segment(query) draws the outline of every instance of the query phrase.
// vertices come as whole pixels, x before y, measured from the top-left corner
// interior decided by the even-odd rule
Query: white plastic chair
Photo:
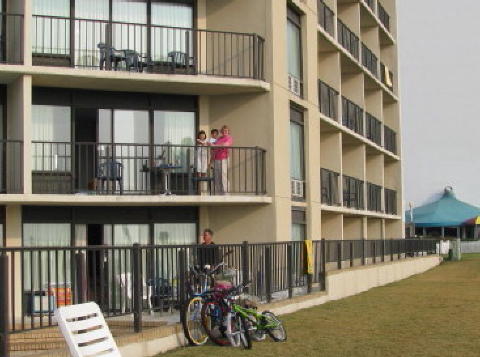
[[[103,357],[121,357],[120,353],[107,324],[99,307],[95,302],[57,308],[55,315],[59,326],[69,348],[70,353],[72,357],[83,357],[100,355]]]

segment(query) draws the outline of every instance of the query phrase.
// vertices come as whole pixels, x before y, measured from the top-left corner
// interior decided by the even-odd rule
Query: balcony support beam
[[[23,192],[27,194],[32,193],[32,179],[31,175],[32,169],[32,153],[31,149],[32,133],[32,123],[31,119],[32,113],[32,75],[21,75],[7,86],[7,139],[14,140],[24,140],[22,156],[23,162],[23,173],[20,179],[22,180],[21,185],[23,188]],[[15,187],[18,183],[7,181],[7,191],[9,187]],[[10,178],[9,174],[6,178]]]

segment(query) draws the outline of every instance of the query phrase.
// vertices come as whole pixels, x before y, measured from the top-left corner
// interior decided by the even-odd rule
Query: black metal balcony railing
[[[376,118],[372,115],[366,111],[365,115],[366,121],[366,137],[373,142],[380,146],[382,145],[382,123]]]
[[[338,41],[354,58],[359,59],[359,40],[358,36],[353,33],[341,20],[338,20],[337,27],[337,31]]]
[[[381,78],[381,82],[384,84],[392,90],[393,90],[393,73],[390,69],[389,71],[388,69],[389,81],[387,81],[387,73],[385,65],[382,63],[380,63]]]
[[[33,33],[32,40],[33,63],[39,65],[67,66],[103,70],[123,70],[136,72],[159,73],[195,74],[258,79],[264,79],[264,39],[255,34],[239,33],[193,29],[87,19],[74,19],[59,17],[34,15],[32,25]]]
[[[369,211],[376,212],[382,212],[382,187],[378,185],[376,185],[372,183],[367,183],[367,207]]]
[[[333,37],[334,35],[334,11],[327,6],[324,2],[323,0],[319,0],[317,1],[318,7],[317,11],[318,13],[318,21],[322,28]]]
[[[385,125],[384,128],[384,148],[394,154],[397,154],[397,141],[396,132],[392,130],[392,129]]]
[[[363,210],[365,206],[364,203],[364,181],[348,176],[343,175],[343,205],[348,208],[358,209],[359,210]]]
[[[380,21],[385,27],[389,32],[390,30],[390,17],[383,6],[382,6],[380,2],[378,2],[378,16]]]
[[[329,86],[325,83],[319,80],[319,102],[320,112],[328,117],[338,121],[338,98],[339,94],[336,90]]]
[[[33,193],[65,194],[134,195],[154,195],[163,194],[194,195],[201,194],[214,195],[231,194],[262,195],[266,193],[265,172],[265,150],[258,148],[228,147],[204,147],[172,145],[123,144],[41,142],[32,142],[32,185]]]
[[[397,215],[397,192],[394,190],[389,189],[385,188],[384,190],[385,200],[385,213],[392,215]]]
[[[321,203],[332,206],[336,206],[340,205],[339,184],[339,180],[340,174],[336,172],[321,168]]]
[[[351,101],[346,98],[342,96],[342,124],[348,128],[359,134],[363,135],[364,131],[363,124],[363,117],[364,113],[363,109]]]
[[[23,48],[24,34],[23,15],[15,14],[0,13],[0,63],[13,64],[23,64]]]
[[[375,0],[365,0],[366,3],[369,8],[374,12],[375,12]]]
[[[378,77],[378,59],[376,55],[363,43],[362,44],[362,63],[367,69],[370,73],[376,77]]]
[[[10,194],[23,193],[23,142],[19,140],[0,140],[0,166],[1,170],[0,179],[0,193],[8,193]]]

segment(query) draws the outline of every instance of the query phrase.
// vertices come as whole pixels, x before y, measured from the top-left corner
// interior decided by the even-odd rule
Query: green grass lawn
[[[462,262],[448,262],[426,273],[352,297],[288,315],[282,316],[288,332],[288,341],[284,343],[263,342],[254,344],[252,351],[209,345],[201,347],[191,347],[183,348],[167,353],[167,357],[194,356],[273,356],[277,357],[292,356],[426,356],[480,356],[480,254],[464,255]]]

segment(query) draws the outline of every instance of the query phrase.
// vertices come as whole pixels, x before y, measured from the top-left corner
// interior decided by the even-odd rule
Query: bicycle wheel
[[[191,345],[198,346],[205,344],[208,340],[208,336],[205,331],[202,324],[201,317],[201,312],[203,304],[203,299],[200,297],[194,297],[187,302],[182,311],[182,323],[185,336]]]
[[[224,319],[223,312],[222,308],[218,302],[214,301],[208,301],[203,304],[202,308],[201,313],[202,324],[207,334],[211,341],[220,346],[227,346],[231,344],[227,337],[225,333]]]
[[[250,315],[248,319],[245,319],[244,323],[246,324],[246,329],[252,341],[259,342],[264,341],[266,338],[266,331],[264,330],[258,329],[259,323],[255,315]]]
[[[244,318],[236,314],[232,314],[232,316],[229,322],[230,324],[230,333],[227,328],[226,334],[231,346],[236,348],[241,347],[248,349],[252,349],[252,343],[249,334],[246,328],[246,324]]]
[[[262,314],[262,318],[264,319],[263,324],[266,328],[267,332],[272,339],[276,342],[283,342],[287,340],[287,334],[282,322],[276,317],[276,315],[269,311],[264,311]]]
[[[239,324],[240,324],[239,328],[240,336],[243,347],[247,349],[251,349],[252,347],[252,341],[250,332],[248,329],[247,319],[242,316],[238,319]]]

